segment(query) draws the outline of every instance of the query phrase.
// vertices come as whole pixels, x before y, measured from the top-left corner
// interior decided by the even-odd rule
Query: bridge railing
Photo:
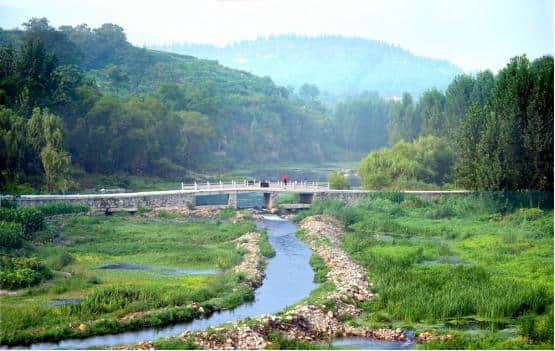
[[[196,182],[187,184],[182,182],[181,185],[181,190],[202,190],[235,189],[261,188],[261,181],[251,181],[243,180],[239,181],[231,180],[233,181],[223,182],[222,181],[216,182]],[[268,181],[268,188],[275,188],[298,189],[314,190],[329,189],[329,182],[307,181],[289,181],[286,186],[283,181]]]

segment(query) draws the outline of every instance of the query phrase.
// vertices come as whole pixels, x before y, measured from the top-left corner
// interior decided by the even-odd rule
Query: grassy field
[[[553,209],[515,208],[507,210],[506,205],[482,200],[477,195],[436,201],[427,201],[398,194],[377,194],[353,208],[334,202],[325,202],[314,205],[305,215],[320,213],[332,213],[349,225],[349,232],[343,239],[342,246],[357,262],[365,267],[379,297],[364,305],[365,315],[350,321],[355,324],[411,328],[417,332],[430,331],[441,334],[448,333],[458,336],[450,342],[433,342],[421,346],[427,348],[534,348],[553,349]]]
[[[230,223],[222,220],[194,223],[171,223],[176,219],[166,220],[157,218],[153,221],[122,214],[110,217],[100,216],[82,216],[49,220],[45,229],[37,234],[34,243],[11,254],[36,257],[54,271],[54,278],[38,286],[21,290],[17,296],[0,296],[1,311],[0,330],[1,344],[18,344],[26,342],[53,341],[68,337],[81,337],[137,329],[188,320],[199,316],[198,310],[187,306],[194,302],[201,304],[206,312],[221,308],[231,308],[254,298],[253,292],[240,274],[213,274],[204,270],[224,270],[241,262],[243,252],[230,241],[256,228],[249,222]],[[98,269],[102,266],[121,263],[137,265],[132,267],[149,269]],[[64,299],[84,299],[80,303],[63,306],[50,306]],[[268,243],[263,241],[262,246],[268,256],[272,253]],[[202,270],[201,274],[189,275],[189,270]],[[122,318],[134,313],[137,318]],[[147,310],[155,313],[144,314]]]

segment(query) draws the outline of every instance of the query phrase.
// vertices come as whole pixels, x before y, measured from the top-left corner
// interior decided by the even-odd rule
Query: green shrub
[[[52,269],[59,270],[71,263],[74,262],[74,257],[68,253],[64,251],[60,252],[58,252],[55,254],[49,257],[48,258],[46,262],[48,266],[52,268]]]
[[[406,196],[402,202],[401,201],[400,207],[404,209],[419,208],[423,208],[429,206],[430,202],[423,199],[417,196],[412,195],[410,196]]]
[[[519,334],[520,334],[535,342],[553,342],[554,335],[553,320],[553,306],[549,306],[549,312],[545,314],[539,316],[531,314],[532,315],[525,315],[518,319],[519,330]]]
[[[453,178],[452,169],[455,159],[455,152],[447,139],[433,136],[424,136],[409,143],[401,141],[393,146],[370,152],[360,163],[359,174],[364,189],[404,188],[404,189],[416,187],[421,188],[427,184],[441,185],[447,182],[451,182]]]
[[[398,201],[395,197],[391,196],[385,197],[376,197],[370,196],[361,201],[360,206],[372,211],[384,213],[391,215],[402,215],[403,211],[400,206]]]
[[[19,223],[0,221],[0,247],[5,248],[21,248],[23,244],[24,233],[23,232],[23,228]]]
[[[302,212],[295,216],[294,220],[297,221],[309,216],[321,214],[330,214],[335,216],[347,225],[349,225],[362,220],[365,216],[365,210],[360,207],[356,207],[348,206],[340,200],[328,200],[326,201],[316,201],[312,204],[310,209]]]
[[[91,315],[105,313],[109,313],[124,308],[133,303],[140,304],[146,307],[160,307],[147,305],[156,301],[161,301],[159,289],[149,288],[139,288],[128,286],[130,287],[113,287],[100,290],[86,297],[84,301],[77,305],[71,305],[69,309],[71,314],[78,315]]]
[[[231,207],[227,207],[222,209],[221,209],[217,217],[222,220],[226,220],[234,216],[237,211],[235,208]]]
[[[329,185],[331,189],[350,189],[350,185],[349,182],[345,176],[344,176],[340,173],[336,171],[334,171],[328,176]]]
[[[35,208],[40,211],[43,215],[48,216],[76,213],[88,212],[91,208],[88,206],[79,204],[63,203],[54,203],[50,204],[36,206]]]
[[[23,227],[24,235],[26,240],[32,240],[34,236],[33,233],[44,228],[44,215],[36,208],[29,207],[27,208],[19,208],[15,209],[3,208],[0,209],[0,220],[8,222],[13,222],[21,224]]]
[[[456,215],[455,211],[450,207],[446,205],[439,205],[426,211],[426,217],[432,219],[439,219],[452,217]]]
[[[138,215],[142,215],[148,213],[150,209],[142,207],[138,207],[137,210],[136,214]]]
[[[17,257],[13,258],[9,257],[0,257],[0,264],[1,268],[0,273],[0,288],[5,289],[16,289],[30,287],[38,284],[43,281],[51,278],[52,274],[50,270],[35,257],[29,258]]]
[[[17,203],[15,200],[11,200],[3,199],[0,202],[0,207],[3,208],[8,208],[13,209],[17,208]]]

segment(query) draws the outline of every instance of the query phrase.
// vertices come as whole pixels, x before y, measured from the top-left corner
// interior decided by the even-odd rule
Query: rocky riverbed
[[[305,239],[311,247],[324,261],[330,270],[326,278],[335,284],[336,290],[328,294],[325,299],[332,302],[336,308],[330,310],[325,305],[301,304],[280,315],[265,315],[228,325],[201,331],[186,331],[177,336],[183,340],[188,340],[207,349],[263,349],[271,343],[270,332],[281,332],[285,337],[301,341],[316,342],[330,342],[336,336],[354,336],[392,341],[404,341],[407,337],[402,329],[373,329],[365,327],[354,327],[342,322],[342,316],[357,316],[363,312],[356,304],[374,297],[364,270],[358,265],[338,246],[345,229],[341,222],[330,216],[313,216],[302,221],[300,227],[305,230]],[[244,261],[245,267],[237,266],[238,271],[246,271],[256,260],[246,257]],[[248,233],[249,238],[255,234]]]
[[[305,342],[330,343],[336,337],[350,336],[392,341],[405,341],[408,337],[402,329],[375,329],[367,327],[354,327],[342,321],[347,317],[359,316],[362,312],[359,304],[375,297],[371,290],[372,284],[368,281],[365,271],[357,264],[339,247],[341,236],[346,232],[343,224],[333,216],[321,215],[306,218],[300,224],[300,228],[304,230],[303,240],[307,242],[313,251],[320,256],[328,268],[327,279],[337,287],[320,299],[332,303],[320,304],[302,303],[287,311],[276,315],[264,315],[223,325],[201,331],[185,331],[177,336],[181,340],[190,342],[207,349],[264,349],[272,343],[272,336],[278,331],[287,338]],[[247,233],[236,240],[236,246],[247,250],[242,263],[233,269],[238,272],[245,272],[255,287],[259,286],[264,278],[264,274],[259,263],[261,258],[257,242],[260,238],[260,233]],[[439,338],[446,339],[452,336],[439,336],[424,332],[416,341],[423,342]],[[125,347],[127,348],[148,349],[155,347],[151,341]]]
[[[256,288],[261,287],[265,274],[263,270],[264,264],[264,259],[261,253],[259,243],[261,238],[261,234],[257,232],[251,232],[243,235],[234,241],[237,248],[247,250],[240,264],[231,269],[234,272],[246,274],[251,287]]]

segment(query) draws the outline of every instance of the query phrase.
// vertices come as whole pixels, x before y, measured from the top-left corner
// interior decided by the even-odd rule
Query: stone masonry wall
[[[331,191],[329,192],[322,192],[314,193],[313,201],[334,200],[338,200],[343,202],[348,205],[352,205],[359,200],[365,197],[369,193],[364,191],[357,192],[353,191],[346,192],[336,191]]]
[[[63,196],[47,195],[31,195],[16,197],[15,199],[20,206],[30,206],[63,202],[87,205],[94,209],[126,209],[142,207],[147,208],[174,207],[185,207],[189,205],[194,205],[196,196],[192,193],[185,193],[177,191],[169,191],[167,192],[116,194],[94,195],[67,195]],[[12,199],[12,196],[5,196],[1,198]]]

